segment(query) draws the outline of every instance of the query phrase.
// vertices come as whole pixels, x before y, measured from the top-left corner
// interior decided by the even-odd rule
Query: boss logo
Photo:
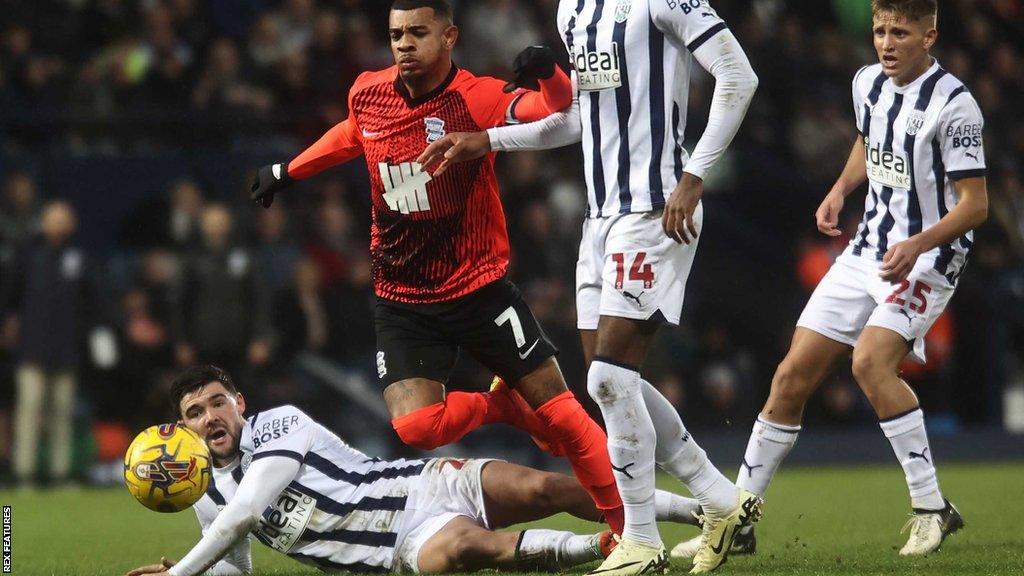
[[[965,148],[982,146],[982,126],[979,122],[973,124],[963,124],[959,126],[949,126],[946,131],[946,137],[952,140],[953,148]]]
[[[681,8],[684,14],[688,14],[695,9],[700,8],[702,4],[706,4],[706,0],[665,0],[670,9]]]
[[[590,51],[584,46],[574,47],[572,58],[573,66],[577,72],[580,91],[596,91],[617,88],[622,85],[621,78],[619,50],[618,43],[612,42],[610,51]]]

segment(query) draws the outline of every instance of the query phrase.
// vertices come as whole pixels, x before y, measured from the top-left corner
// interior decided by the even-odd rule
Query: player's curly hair
[[[189,368],[177,376],[170,386],[170,397],[172,405],[172,413],[176,414],[179,418],[183,417],[180,405],[182,398],[186,395],[199,389],[208,384],[215,382],[221,383],[228,392],[234,394],[238,391],[231,376],[225,370],[213,365],[198,365]]]
[[[433,8],[436,17],[450,21],[453,21],[453,10],[451,5],[448,0],[394,0],[391,6],[391,10],[413,10],[421,8]]]
[[[916,21],[923,18],[930,17],[935,18],[937,15],[937,0],[872,0],[872,11],[874,15],[880,12],[891,12],[897,16],[905,18],[909,21]]]

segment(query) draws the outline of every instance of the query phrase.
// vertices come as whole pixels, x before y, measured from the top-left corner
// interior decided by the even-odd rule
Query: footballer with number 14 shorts
[[[453,25],[451,6],[444,0],[395,0],[389,15],[389,33],[396,66],[360,75],[349,92],[349,117],[288,163],[262,167],[253,186],[252,199],[266,207],[288,184],[365,155],[372,191],[371,259],[376,296],[377,368],[394,429],[405,444],[428,450],[454,442],[482,424],[505,422],[526,430],[551,452],[566,455],[576,475],[615,532],[621,532],[623,512],[607,450],[605,434],[567,388],[554,356],[557,352],[515,286],[506,277],[509,260],[509,242],[494,169],[494,154],[457,166],[443,175],[431,176],[414,161],[430,143],[454,131],[473,131],[521,121],[535,121],[570,106],[572,86],[548,48],[527,48],[516,60],[517,78],[512,87],[494,78],[478,77],[454,65],[450,56],[460,31]],[[445,392],[445,385],[461,347],[509,384],[490,393]],[[540,91],[511,89],[537,82]]]
[[[706,0],[560,0],[556,22],[573,66],[577,96],[571,109],[538,122],[489,129],[485,132],[451,134],[431,145],[419,160],[437,175],[494,151],[549,149],[582,141],[588,201],[576,271],[576,298],[578,326],[588,364],[588,390],[601,409],[608,432],[610,457],[625,510],[625,528],[620,543],[593,576],[630,576],[667,570],[668,558],[655,521],[655,464],[684,484],[695,497],[694,509],[704,527],[692,572],[708,572],[723,564],[736,531],[761,517],[761,499],[738,487],[718,470],[685,427],[673,405],[639,373],[639,368],[661,323],[679,324],[687,281],[696,252],[702,218],[703,179],[729,145],[742,122],[758,82],[740,43]],[[695,62],[716,78],[707,126],[690,156],[683,147],[690,74]]]

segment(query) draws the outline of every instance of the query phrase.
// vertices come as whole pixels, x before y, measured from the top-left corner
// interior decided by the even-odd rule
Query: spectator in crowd
[[[50,442],[50,478],[57,483],[67,480],[71,469],[72,432],[78,371],[81,366],[80,348],[87,330],[96,320],[97,297],[93,283],[93,266],[84,252],[71,241],[77,226],[75,211],[66,201],[51,201],[44,206],[41,219],[41,238],[31,243],[19,257],[15,269],[20,272],[6,279],[4,331],[8,339],[17,341],[16,399],[14,421],[13,469],[19,483],[28,487],[34,483],[40,430],[44,423],[48,426]],[[43,405],[48,407],[44,417]]]
[[[268,297],[252,253],[232,239],[233,216],[223,204],[206,205],[201,214],[201,246],[186,257],[182,269],[172,332],[176,342],[175,354],[178,364],[185,367],[202,361],[232,368],[234,372],[264,365],[271,356],[271,332]]]

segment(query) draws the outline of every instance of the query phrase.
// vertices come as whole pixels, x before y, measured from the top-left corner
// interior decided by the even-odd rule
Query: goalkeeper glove
[[[279,164],[266,165],[258,170],[255,181],[251,184],[251,199],[265,208],[269,208],[273,204],[275,194],[282,191],[291,186],[293,179],[288,175],[287,168],[287,164]]]
[[[513,68],[515,78],[504,87],[504,92],[510,93],[519,88],[528,88],[534,90],[540,90],[538,79],[548,79],[554,75],[557,57],[553,49],[545,46],[530,46],[525,49],[515,58]]]

